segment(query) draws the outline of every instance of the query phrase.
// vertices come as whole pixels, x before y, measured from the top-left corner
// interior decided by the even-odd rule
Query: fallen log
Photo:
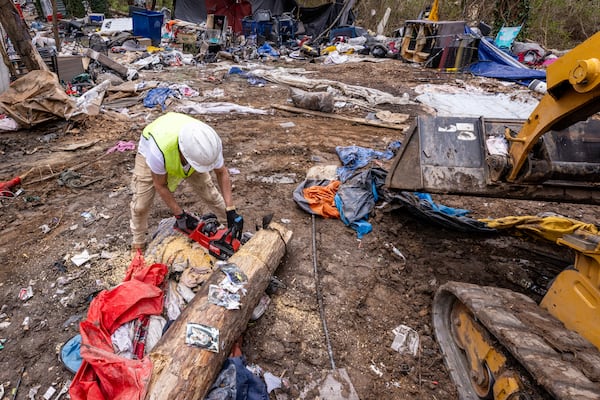
[[[258,303],[269,282],[271,276],[279,264],[285,253],[287,244],[291,238],[292,232],[280,224],[272,223],[268,228],[260,230],[230,258],[229,262],[235,264],[246,274],[248,281],[246,285],[247,293],[241,298],[242,305],[240,310],[227,310],[208,301],[209,284],[218,285],[225,276],[217,267],[203,284],[194,297],[163,336],[150,355],[153,362],[153,374],[145,398],[151,400],[183,399],[190,400],[204,398],[230,352],[234,342],[245,329],[254,308]],[[175,250],[166,251],[164,245],[154,246],[155,241],[163,243],[166,237],[158,235],[149,245],[145,258],[151,262],[163,262],[168,264],[176,260],[185,262],[185,255],[192,251],[185,248],[187,239],[180,236],[177,242],[172,242],[168,247]],[[186,333],[188,323],[199,324],[218,329],[219,334],[217,352],[186,345]],[[200,248],[195,252],[203,252]]]

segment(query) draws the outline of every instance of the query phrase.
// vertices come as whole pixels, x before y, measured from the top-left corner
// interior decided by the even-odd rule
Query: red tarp
[[[149,356],[137,361],[121,357],[114,353],[111,336],[117,328],[128,322],[144,316],[161,314],[163,309],[163,292],[159,287],[168,272],[167,266],[163,264],[156,264],[145,266],[143,256],[139,252],[128,269],[124,282],[111,290],[103,291],[91,302],[86,320],[80,323],[80,330],[82,338],[81,351],[83,362],[74,379],[68,392],[72,400],[141,400],[145,397],[146,391],[152,372],[152,363]]]

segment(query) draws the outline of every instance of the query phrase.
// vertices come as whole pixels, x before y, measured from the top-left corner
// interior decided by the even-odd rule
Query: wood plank
[[[381,123],[367,120],[363,118],[348,117],[335,114],[331,113],[327,113],[305,109],[290,106],[282,105],[271,105],[271,107],[277,109],[294,113],[303,113],[320,117],[336,119],[345,121],[355,123],[371,126],[382,128],[390,129],[399,130],[403,131],[408,128],[408,125],[400,124],[401,125],[396,124],[392,125],[392,124]]]

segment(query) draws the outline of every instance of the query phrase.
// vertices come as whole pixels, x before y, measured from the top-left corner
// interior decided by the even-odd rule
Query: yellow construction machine
[[[386,182],[388,189],[560,201],[600,204],[600,121],[593,117],[600,109],[600,32],[596,34],[560,58],[547,68],[547,92],[526,121],[449,117],[418,117],[415,126],[404,141],[403,148],[394,161]],[[577,231],[557,239],[558,244],[570,247],[576,254],[574,265],[562,271],[552,280],[540,304],[521,294],[505,289],[450,281],[439,288],[433,301],[433,322],[437,339],[461,400],[495,399],[506,400],[539,398],[531,392],[532,385],[541,390],[541,398],[600,400],[600,236],[591,232]],[[492,150],[486,143],[500,140],[506,144],[506,152]]]

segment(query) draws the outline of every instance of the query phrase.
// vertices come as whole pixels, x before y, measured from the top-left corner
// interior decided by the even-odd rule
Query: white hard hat
[[[208,172],[216,168],[222,167],[224,163],[222,152],[222,143],[220,138],[216,132],[209,126],[199,121],[184,125],[180,130],[178,141],[180,150],[193,169],[199,172]]]

